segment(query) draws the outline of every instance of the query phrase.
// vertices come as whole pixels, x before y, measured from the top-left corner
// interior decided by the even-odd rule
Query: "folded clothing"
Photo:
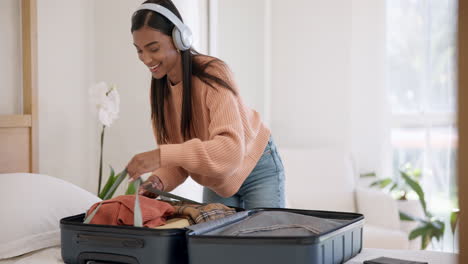
[[[135,195],[122,195],[112,199],[97,203],[96,203],[88,210],[87,215],[91,214],[100,203],[103,203],[99,210],[95,215],[90,224],[117,225],[134,226],[134,213]],[[153,199],[143,196],[139,196],[140,205],[142,214],[143,226],[148,227],[154,227],[164,225],[167,217],[171,215],[175,212],[175,208],[168,203]]]
[[[180,228],[184,228],[190,225],[188,219],[184,218],[170,218],[172,219],[168,219],[165,224],[157,227],[154,227],[154,229],[167,229]]]
[[[202,205],[192,204],[186,204],[182,202],[169,202],[174,206],[175,210],[174,214],[170,218],[174,217],[178,218],[182,217],[187,219],[191,225],[206,222],[212,220],[223,218],[236,213],[235,209],[228,207],[223,204],[219,203],[215,203]]]
[[[319,235],[328,232],[344,225],[350,221],[343,220],[328,219],[294,213],[277,211],[264,211],[255,213],[236,223],[228,225],[210,232],[205,235],[237,236],[278,236],[282,237],[295,236],[304,236]]]

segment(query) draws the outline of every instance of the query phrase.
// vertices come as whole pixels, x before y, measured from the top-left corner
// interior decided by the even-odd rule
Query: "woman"
[[[184,182],[189,175],[198,183],[204,186],[203,199],[205,203],[222,203],[229,206],[242,207],[247,209],[261,207],[284,207],[284,168],[269,130],[261,120],[259,114],[245,105],[240,96],[232,75],[226,64],[219,59],[199,54],[190,47],[191,33],[183,23],[177,8],[170,0],[152,0],[144,3],[133,15],[131,30],[139,58],[149,69],[152,75],[151,94],[152,123],[159,148],[135,155],[126,167],[131,178],[135,179],[148,172],[153,172],[138,192],[150,198],[152,194],[144,190],[144,185],[150,185],[155,188],[169,192]]]

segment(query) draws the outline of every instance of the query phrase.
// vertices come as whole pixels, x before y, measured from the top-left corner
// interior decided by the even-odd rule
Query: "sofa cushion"
[[[372,248],[395,249],[408,249],[409,245],[408,235],[404,232],[399,230],[395,230],[374,226],[365,223],[363,233],[363,248]]]
[[[355,182],[351,158],[345,154],[344,150],[330,148],[318,149],[301,149],[281,148],[279,150],[285,169],[285,173],[286,195],[289,206],[293,208],[320,210],[355,212],[355,201],[354,196]]]
[[[388,194],[377,189],[361,188],[356,188],[356,192],[357,208],[359,213],[363,214],[366,219],[366,222],[372,225],[377,225],[381,227],[386,228],[393,230],[400,230],[400,224],[399,213],[396,201]]]

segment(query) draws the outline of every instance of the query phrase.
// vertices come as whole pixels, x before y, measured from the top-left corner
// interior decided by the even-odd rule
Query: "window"
[[[425,191],[428,207],[434,214],[447,218],[451,208],[457,207],[456,168],[457,137],[456,122],[456,38],[457,4],[456,0],[389,0],[387,6],[387,83],[392,111],[392,127],[393,169],[396,174],[407,162],[414,168],[422,169],[421,185]],[[448,233],[450,229],[449,225],[445,225]]]

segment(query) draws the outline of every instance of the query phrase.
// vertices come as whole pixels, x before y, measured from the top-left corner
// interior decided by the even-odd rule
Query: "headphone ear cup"
[[[186,49],[183,43],[181,33],[177,28],[178,27],[174,27],[174,28],[172,32],[172,36],[174,44],[176,48],[183,51],[186,50]]]
[[[175,26],[172,32],[172,36],[174,44],[178,49],[184,51],[190,49],[192,40],[191,37],[191,33],[190,29],[187,34],[189,35],[183,36],[180,30],[176,27]],[[184,43],[184,38],[185,36],[185,41]]]

